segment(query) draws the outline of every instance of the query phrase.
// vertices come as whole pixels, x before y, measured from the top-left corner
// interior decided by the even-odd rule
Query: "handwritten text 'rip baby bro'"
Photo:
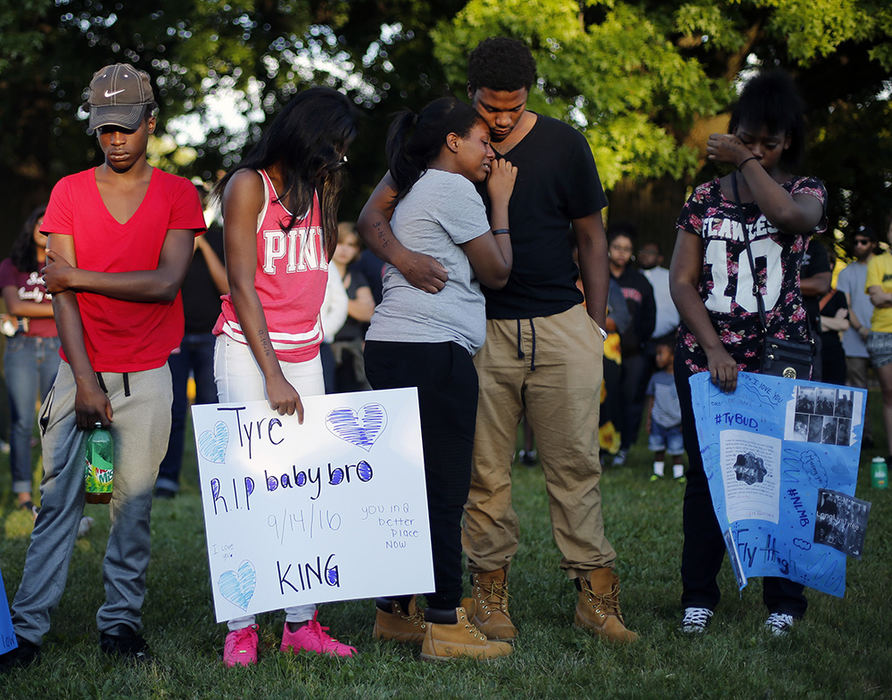
[[[306,489],[310,500],[316,501],[321,495],[323,482],[332,487],[353,483],[367,483],[373,479],[373,469],[367,460],[361,460],[354,464],[335,467],[328,463],[325,475],[321,466],[299,468],[296,464],[284,472],[264,470],[264,480],[267,493],[289,493],[293,489]],[[218,411],[230,411],[235,413],[240,447],[247,450],[249,460],[253,458],[254,445],[266,442],[277,447],[285,441],[285,431],[281,420],[277,418],[266,418],[244,421],[241,413],[246,406],[234,407],[219,407]],[[230,508],[250,510],[250,499],[255,490],[255,479],[250,476],[245,476],[242,490],[238,488],[237,479],[232,479],[232,504],[227,501],[228,494],[224,497],[220,478],[211,478],[210,483],[215,515],[222,507],[223,512],[229,512]]]

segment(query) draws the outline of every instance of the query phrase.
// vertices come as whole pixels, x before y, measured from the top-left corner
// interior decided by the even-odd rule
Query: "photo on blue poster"
[[[846,555],[861,556],[870,503],[854,499],[866,402],[866,390],[744,372],[739,373],[736,391],[723,394],[704,372],[691,377],[690,382],[697,430],[714,509],[728,549],[737,582],[741,589],[752,576],[780,576],[841,598],[845,590]]]
[[[860,558],[863,552],[864,540],[871,503],[828,489],[819,489],[814,538],[815,543],[828,545],[850,556]]]

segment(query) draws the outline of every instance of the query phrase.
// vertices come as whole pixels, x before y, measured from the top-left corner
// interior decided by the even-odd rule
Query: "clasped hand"
[[[494,159],[491,164],[491,170],[487,180],[487,188],[489,195],[492,200],[497,200],[500,198],[508,199],[512,194],[517,174],[517,168],[509,161],[505,159]]]
[[[72,287],[72,273],[78,269],[72,266],[66,258],[53,250],[46,249],[47,262],[45,266],[42,270],[44,281],[47,291],[53,294],[62,292]]]
[[[730,393],[735,391],[738,377],[738,367],[736,362],[723,347],[710,352],[706,351],[708,367],[712,381],[721,391]]]

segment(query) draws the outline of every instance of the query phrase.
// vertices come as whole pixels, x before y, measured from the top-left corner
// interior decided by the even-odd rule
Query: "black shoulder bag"
[[[748,235],[744,232],[744,239],[753,282],[753,294],[756,299],[764,336],[761,355],[761,373],[790,378],[809,379],[813,364],[815,351],[813,342],[803,343],[769,336],[764,301],[758,286],[757,273]],[[736,173],[732,173],[732,184],[735,201],[740,204]]]

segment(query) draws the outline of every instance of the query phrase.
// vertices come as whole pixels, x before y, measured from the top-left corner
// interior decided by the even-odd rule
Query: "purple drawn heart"
[[[333,409],[328,415],[325,422],[327,428],[334,436],[368,451],[386,427],[387,419],[384,407],[378,403],[370,403],[361,407],[358,413],[349,407]]]

